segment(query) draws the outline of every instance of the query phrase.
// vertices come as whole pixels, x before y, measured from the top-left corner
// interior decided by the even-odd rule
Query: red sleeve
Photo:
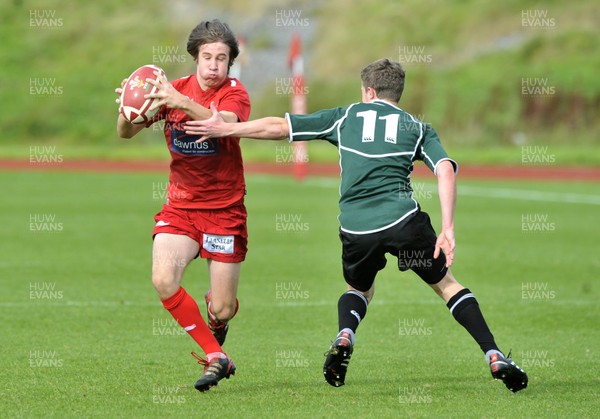
[[[249,96],[244,86],[236,79],[230,79],[228,88],[223,89],[223,94],[219,99],[217,106],[218,111],[228,111],[237,115],[239,122],[246,122],[249,118],[251,108]]]

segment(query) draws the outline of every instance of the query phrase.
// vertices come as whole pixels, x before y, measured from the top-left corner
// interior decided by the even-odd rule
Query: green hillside
[[[2,65],[0,69],[0,127],[4,134],[0,140],[0,152],[5,156],[21,156],[31,144],[52,144],[67,150],[85,149],[84,155],[111,156],[132,153],[161,157],[161,130],[149,130],[136,138],[134,146],[120,145],[116,152],[106,150],[116,142],[114,123],[116,115],[114,88],[138,65],[154,62],[164,67],[171,79],[190,73],[195,65],[185,50],[185,41],[193,22],[217,15],[237,27],[251,27],[248,22],[257,22],[247,34],[250,50],[268,52],[268,59],[285,60],[288,51],[271,50],[278,35],[273,17],[282,11],[302,13],[314,33],[305,44],[309,111],[350,103],[359,99],[358,73],[366,63],[384,56],[403,62],[407,71],[407,85],[401,107],[436,125],[445,143],[458,150],[508,149],[507,163],[518,156],[520,146],[532,144],[548,145],[559,156],[558,163],[600,164],[596,149],[599,143],[600,80],[596,74],[600,64],[600,32],[597,27],[598,15],[594,1],[584,0],[574,3],[554,1],[508,1],[500,3],[485,0],[446,2],[427,0],[352,2],[350,8],[345,0],[312,3],[304,1],[264,0],[245,4],[243,11],[231,1],[176,1],[167,9],[159,0],[84,2],[53,1],[51,6],[41,0],[8,0],[0,4]],[[290,97],[274,94],[275,78],[253,96],[253,118],[287,111]],[[265,145],[248,144],[247,156],[263,159]],[[297,28],[302,36],[309,32],[301,26]]]
[[[352,82],[366,62],[385,56],[404,62],[407,72],[407,87],[402,103],[405,108],[442,127],[449,143],[463,145],[512,144],[515,137],[535,142],[558,143],[598,144],[598,124],[596,116],[600,110],[600,79],[596,76],[600,64],[600,31],[597,24],[598,12],[594,2],[524,1],[499,2],[475,0],[456,2],[442,2],[431,0],[412,0],[402,2],[402,6],[392,2],[361,2],[352,8],[343,7],[344,0],[328,1],[319,22],[322,36],[315,48],[316,90],[323,93],[311,100],[316,107],[329,105],[331,97],[344,90],[346,101],[356,96]],[[332,73],[338,82],[332,83]],[[358,30],[343,30],[350,27]]]

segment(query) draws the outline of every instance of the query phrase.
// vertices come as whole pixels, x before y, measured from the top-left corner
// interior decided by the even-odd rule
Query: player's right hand
[[[193,120],[185,122],[184,128],[187,135],[197,135],[202,136],[195,142],[198,143],[206,140],[212,138],[225,136],[225,128],[226,124],[224,118],[219,112],[214,102],[211,102],[210,108],[212,115],[210,118],[203,120]]]
[[[436,241],[434,253],[433,258],[437,259],[439,256],[442,249],[446,257],[446,267],[449,267],[453,264],[455,252],[455,238],[453,229],[448,228],[442,230],[438,237]]]

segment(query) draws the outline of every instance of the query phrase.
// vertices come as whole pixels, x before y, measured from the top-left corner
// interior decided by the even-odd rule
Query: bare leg
[[[210,277],[211,289],[211,312],[219,322],[226,322],[232,318],[235,314],[236,304],[236,299],[241,267],[241,263],[228,263],[220,262],[209,259],[208,266]]]
[[[451,273],[450,269],[448,269],[447,273],[441,281],[436,284],[430,285],[433,290],[447,303],[451,297],[455,295],[461,290],[466,288],[459,283],[458,283]]]
[[[155,236],[153,246],[152,281],[154,286],[162,300],[166,299],[171,296],[179,289],[183,274],[186,268],[193,259],[198,254],[199,248],[199,244],[188,236],[165,233],[160,233]]]

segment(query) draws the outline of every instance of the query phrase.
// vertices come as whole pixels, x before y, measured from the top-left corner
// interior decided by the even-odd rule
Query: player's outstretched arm
[[[268,117],[246,122],[238,122],[234,123],[226,122],[218,111],[212,102],[211,107],[212,116],[208,119],[199,121],[197,120],[186,122],[184,128],[187,134],[194,135],[199,135],[202,137],[196,142],[200,142],[210,138],[237,137],[276,140],[283,139],[289,137],[289,127],[286,119],[275,117]]]
[[[438,236],[435,248],[434,258],[438,257],[440,253],[440,249],[444,251],[447,261],[445,266],[449,267],[453,264],[455,248],[454,223],[454,213],[456,201],[456,182],[455,178],[454,167],[450,161],[446,160],[439,163],[436,171],[438,179],[438,189],[441,207],[442,223],[442,230]]]

